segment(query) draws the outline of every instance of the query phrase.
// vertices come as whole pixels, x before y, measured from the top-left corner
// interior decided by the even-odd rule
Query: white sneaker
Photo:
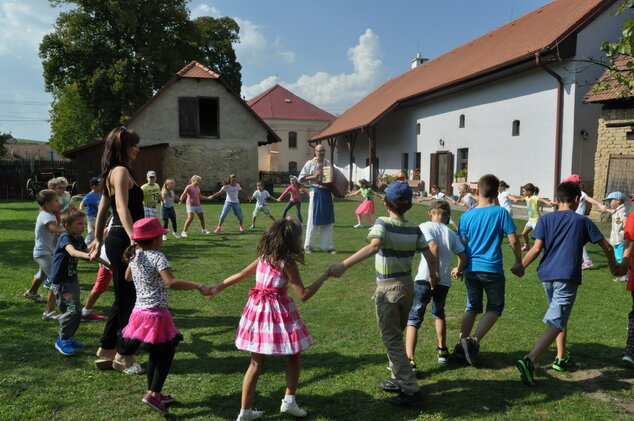
[[[249,421],[261,418],[264,414],[264,411],[250,410],[250,411],[241,416],[240,415],[237,417],[237,421]]]
[[[174,237],[178,239],[182,238],[181,237],[181,235],[180,235],[176,232],[172,232]]]
[[[280,411],[280,412],[292,415],[296,417],[304,417],[307,415],[307,411],[300,409],[295,400],[291,403],[288,403],[284,400],[283,399],[281,404]]]
[[[48,313],[47,312],[43,312],[42,316],[42,320],[57,320],[60,316],[61,315],[55,312],[56,311],[52,311]]]
[[[180,236],[183,237],[188,237],[188,236],[187,232],[183,231]]]
[[[206,229],[202,230],[202,233],[206,235],[211,233],[210,232],[210,231]]]
[[[166,235],[162,235],[162,240],[165,241],[167,240],[167,236]]]
[[[365,227],[361,224],[357,224],[352,227],[354,228],[361,228]]]

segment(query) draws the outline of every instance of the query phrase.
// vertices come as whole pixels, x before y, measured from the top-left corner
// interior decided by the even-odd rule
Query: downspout
[[[551,69],[543,65],[541,61],[540,52],[535,52],[536,65],[541,68],[547,73],[557,80],[557,99],[556,122],[555,150],[554,167],[554,185],[553,198],[556,198],[556,189],[561,179],[561,154],[563,131],[563,96],[564,82],[560,75],[559,75]]]

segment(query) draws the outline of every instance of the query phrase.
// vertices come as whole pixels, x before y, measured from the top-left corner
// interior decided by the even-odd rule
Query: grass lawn
[[[535,387],[521,384],[513,362],[529,351],[546,326],[541,321],[547,306],[543,290],[536,276],[536,262],[521,280],[508,272],[512,261],[511,249],[504,247],[507,284],[505,313],[482,343],[478,368],[452,364],[443,367],[436,363],[434,330],[429,314],[421,329],[417,357],[424,404],[421,409],[399,409],[390,405],[377,383],[388,378],[385,353],[376,326],[372,296],[375,284],[372,259],[353,267],[340,279],[330,279],[310,301],[298,304],[303,319],[316,342],[304,355],[297,400],[313,420],[441,420],[445,419],[608,420],[634,419],[634,371],[619,365],[632,300],[621,283],[614,283],[598,246],[588,246],[596,267],[586,272],[569,325],[569,349],[577,365],[573,372],[559,373],[549,368],[555,354],[551,348],[538,366]],[[126,376],[114,371],[96,371],[92,365],[103,323],[83,323],[75,337],[87,345],[73,357],[63,357],[53,347],[58,324],[39,319],[44,306],[22,298],[36,269],[32,256],[36,203],[4,201],[0,203],[0,336],[0,420],[157,420],[163,418],[139,401],[146,390],[145,376]],[[172,418],[187,420],[235,420],[239,409],[242,376],[249,362],[249,354],[235,349],[232,337],[253,282],[252,278],[228,289],[211,302],[194,291],[170,291],[171,312],[186,340],[181,344],[163,391],[179,398],[171,407]],[[192,225],[188,239],[176,240],[171,236],[162,249],[174,268],[176,276],[210,285],[243,268],[256,257],[254,249],[267,218],[261,213],[256,230],[240,233],[234,215],[229,216],[220,234],[201,235],[197,220]],[[311,283],[329,264],[337,262],[365,245],[366,229],[354,229],[356,200],[340,200],[336,204],[335,246],[340,254],[311,253],[301,271],[305,284]],[[270,357],[258,384],[254,406],[266,412],[266,420],[291,419],[278,413],[284,390],[285,357]],[[461,282],[455,282],[449,293],[447,304],[448,335],[450,350],[455,343],[465,300],[465,288]],[[81,261],[79,277],[84,301],[95,279],[98,265]],[[213,230],[222,205],[204,204],[208,225]],[[103,295],[94,310],[104,315],[113,300],[111,290]],[[418,205],[407,216],[419,223],[427,220],[426,207]],[[284,203],[271,203],[273,214],[280,217]],[[180,229],[184,221],[184,206],[177,205]],[[244,214],[249,219],[254,204],[242,204]],[[142,364],[147,360],[146,352],[137,356]]]

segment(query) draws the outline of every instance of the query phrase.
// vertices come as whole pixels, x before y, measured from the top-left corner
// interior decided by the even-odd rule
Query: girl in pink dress
[[[286,392],[279,411],[298,417],[306,417],[306,412],[298,407],[295,397],[300,371],[300,356],[302,351],[312,345],[312,339],[298,314],[296,305],[293,299],[287,295],[289,283],[300,300],[306,301],[317,291],[328,277],[328,270],[309,286],[305,287],[300,277],[297,262],[303,263],[304,253],[301,242],[302,228],[300,224],[289,217],[276,221],[270,225],[261,238],[257,247],[258,258],[240,272],[233,275],[211,288],[211,293],[215,295],[226,288],[256,274],[256,286],[249,291],[249,298],[238,326],[235,340],[236,348],[251,352],[251,361],[243,380],[241,408],[237,421],[246,421],[261,418],[263,411],[252,410],[252,403],[258,378],[261,372],[266,355],[288,355],[288,362],[286,372]]]
[[[361,195],[362,197],[362,201],[355,211],[358,223],[353,228],[363,228],[364,226],[362,222],[362,216],[365,216],[370,224],[370,227],[374,226],[375,221],[372,217],[375,212],[375,207],[373,197],[376,195],[381,196],[378,194],[373,192],[369,182],[362,178],[359,182],[360,189],[355,192],[346,194],[345,198]]]

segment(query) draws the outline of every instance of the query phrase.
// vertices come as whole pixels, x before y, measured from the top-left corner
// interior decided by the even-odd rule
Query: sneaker
[[[52,281],[48,279],[46,279],[43,283],[43,287],[47,289],[50,289],[51,284],[52,286]]]
[[[261,418],[264,414],[264,411],[260,411],[252,409],[245,413],[246,414],[240,415],[238,416],[237,421],[249,421]]]
[[[363,228],[365,227],[361,224],[357,224],[352,227],[354,228]]]
[[[84,344],[79,342],[72,338],[69,338],[68,341],[70,341],[71,346],[76,349],[85,347],[84,346]]]
[[[55,312],[56,311],[53,311],[49,312],[43,312],[42,317],[41,315],[42,320],[57,320],[60,316],[60,314]]]
[[[583,270],[592,268],[594,266],[592,261],[584,261],[581,266],[582,271]]]
[[[464,355],[466,361],[471,365],[475,365],[475,361],[477,356],[479,352],[479,344],[474,337],[469,337],[465,338],[462,338],[460,342]]]
[[[142,398],[142,402],[149,406],[151,408],[160,413],[165,415],[169,413],[168,409],[163,404],[158,396],[154,396],[148,393]]]
[[[309,254],[313,252],[312,248],[309,247],[305,247],[304,252],[307,254]]]
[[[412,370],[412,372],[416,373],[416,368],[417,368],[415,360],[411,359],[412,360],[409,360],[410,365]]]
[[[457,362],[461,362],[465,361],[465,356],[462,347],[460,343],[457,343],[454,348],[453,352],[451,354],[451,358]]]
[[[634,355],[626,354],[624,354],[622,358],[622,362],[626,365],[634,368]]]
[[[389,402],[394,405],[399,406],[409,406],[407,407],[415,406],[419,406],[421,403],[421,397],[418,391],[413,394],[407,394],[403,392],[399,393],[397,396],[389,398]]]
[[[253,230],[255,228],[254,225],[250,225],[249,228],[251,230]]]
[[[244,232],[245,230],[246,229],[242,226],[239,227],[240,232]]]
[[[521,381],[529,385],[534,385],[534,372],[535,370],[533,362],[526,356],[516,362],[516,366],[520,373],[520,377]]]
[[[63,340],[59,336],[55,343],[55,348],[63,355],[69,356],[74,354],[75,352],[75,348],[73,347],[70,339]]]
[[[177,399],[171,395],[166,395],[160,394],[160,401],[165,405],[167,405],[172,403]]]
[[[552,365],[552,369],[562,372],[568,371],[571,366],[572,363],[570,358],[568,354],[567,353],[566,358],[562,359],[556,357]]]
[[[624,276],[611,279],[614,281],[612,282],[627,282],[628,280],[628,276],[626,275]]]
[[[172,233],[173,235],[176,239],[180,239],[181,238],[181,234],[180,236],[177,232],[173,231]]]
[[[530,249],[529,245],[528,244],[524,244],[524,246],[520,249],[523,251],[529,251]]]
[[[43,303],[47,301],[47,300],[42,297],[39,293],[32,293],[28,290],[22,294],[24,298],[30,299],[34,301],[39,303]]]
[[[81,321],[88,322],[101,321],[105,319],[105,317],[100,315],[98,315],[92,312],[89,313],[81,316]]]
[[[282,400],[280,411],[281,413],[285,413],[296,417],[305,417],[307,414],[307,412],[299,407],[295,400],[291,403],[289,403],[284,400]]]
[[[382,389],[387,392],[393,392],[397,393],[401,392],[401,387],[399,383],[395,380],[394,379],[390,379],[382,382],[380,382],[378,386]]]
[[[162,240],[165,241],[167,240],[167,236],[166,235],[162,235]]]
[[[436,350],[437,350],[438,358],[437,360],[439,364],[447,364],[447,363],[449,359],[449,355],[448,348],[444,347],[444,348],[437,347]]]
[[[221,227],[217,227],[214,231],[214,233],[219,233],[221,231]]]
[[[202,232],[203,234],[207,235],[211,233],[209,230],[205,229],[203,229]],[[219,228],[217,228],[215,232],[218,232],[219,230]]]
[[[183,238],[188,237],[188,236],[187,232],[184,231],[179,235]]]
[[[324,252],[332,254],[337,254],[337,252],[334,248],[332,249],[327,250]]]

